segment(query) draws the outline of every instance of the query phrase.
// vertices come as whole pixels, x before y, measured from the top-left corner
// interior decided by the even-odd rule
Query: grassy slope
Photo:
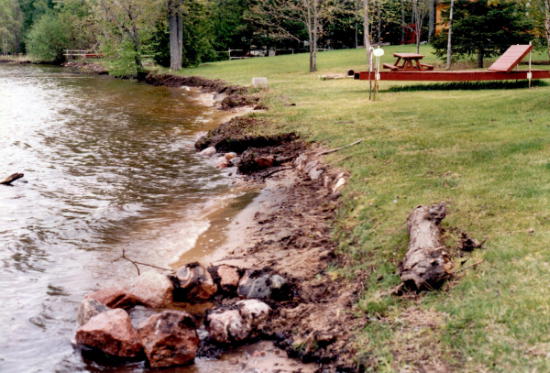
[[[351,171],[352,177],[346,190],[336,232],[341,242],[341,250],[355,259],[353,269],[344,269],[349,274],[358,269],[373,272],[357,308],[370,320],[358,336],[361,351],[359,358],[368,359],[373,369],[391,371],[408,366],[409,360],[422,359],[432,353],[452,363],[456,371],[537,372],[550,371],[550,198],[550,87],[524,89],[382,92],[378,102],[369,102],[366,82],[348,80],[320,81],[317,74],[308,74],[306,54],[206,64],[197,68],[187,69],[183,73],[220,78],[239,84],[249,84],[251,76],[269,77],[271,87],[265,98],[271,111],[261,115],[274,121],[280,128],[296,130],[309,139],[322,142],[329,147],[350,143],[359,138],[366,140],[362,144],[334,154],[329,161]],[[399,281],[394,272],[407,246],[405,220],[412,207],[446,200],[451,207],[446,225],[459,227],[479,239],[488,239],[485,248],[468,256],[458,279],[444,289],[416,299],[397,299],[385,293]],[[363,69],[363,52],[359,50],[323,52],[319,57],[320,73],[343,72],[350,68]],[[420,332],[408,330],[403,320],[411,309],[435,313],[443,319],[442,328],[419,327]],[[391,52],[411,50],[407,47],[387,47],[385,61],[392,61]],[[400,83],[382,81],[381,90]],[[426,46],[427,62],[435,60]],[[410,343],[413,354],[402,347]]]

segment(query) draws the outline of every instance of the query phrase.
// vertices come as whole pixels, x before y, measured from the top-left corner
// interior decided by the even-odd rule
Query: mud
[[[229,230],[231,239],[210,258],[213,264],[227,264],[245,268],[274,271],[291,280],[293,291],[289,299],[269,302],[275,312],[263,328],[263,338],[272,339],[292,357],[319,364],[319,371],[361,371],[354,361],[355,351],[352,334],[356,329],[362,327],[362,321],[354,316],[352,308],[362,283],[360,274],[352,281],[334,279],[329,270],[330,266],[342,265],[342,259],[336,253],[337,246],[331,235],[331,227],[339,201],[339,193],[335,188],[343,174],[323,164],[319,155],[321,150],[314,145],[305,143],[292,134],[283,134],[271,137],[251,136],[247,134],[262,132],[262,127],[270,124],[251,118],[237,118],[212,131],[196,143],[198,151],[212,145],[219,151],[236,151],[241,158],[238,170],[249,180],[264,181],[264,188],[253,204],[235,219]],[[257,159],[272,159],[272,164],[265,167],[248,167],[258,164]],[[312,169],[319,170],[310,177]]]

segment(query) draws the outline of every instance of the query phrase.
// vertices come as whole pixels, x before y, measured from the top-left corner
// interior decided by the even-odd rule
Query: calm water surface
[[[0,66],[0,178],[15,172],[25,172],[25,178],[12,187],[0,186],[0,372],[67,372],[104,370],[100,367],[85,363],[69,343],[75,328],[75,313],[82,296],[105,282],[135,276],[135,271],[129,263],[117,260],[123,247],[132,258],[167,267],[183,251],[190,248],[209,224],[202,213],[204,201],[223,197],[230,191],[225,177],[195,156],[192,146],[198,132],[211,125],[212,112],[195,104],[183,90],[149,86],[133,82],[70,74],[59,69],[31,66]]]

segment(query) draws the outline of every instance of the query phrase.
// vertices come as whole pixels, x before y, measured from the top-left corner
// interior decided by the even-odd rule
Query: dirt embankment
[[[219,153],[236,152],[239,160],[236,164],[244,178],[264,181],[263,200],[256,208],[252,221],[246,226],[241,225],[235,228],[245,239],[235,242],[220,250],[215,264],[223,263],[262,270],[267,269],[280,273],[291,280],[294,287],[293,295],[290,299],[272,304],[275,312],[263,328],[266,338],[271,338],[291,356],[307,362],[320,362],[323,371],[360,371],[354,361],[353,331],[362,326],[360,321],[351,313],[361,282],[359,278],[352,283],[331,277],[330,266],[341,264],[342,259],[336,253],[336,245],[331,236],[331,226],[339,200],[339,192],[348,177],[345,173],[332,169],[322,162],[319,149],[314,145],[303,142],[294,134],[282,134],[275,136],[253,136],[247,135],[253,127],[258,133],[258,126],[268,126],[268,123],[252,118],[235,118],[210,132],[196,143],[197,151],[213,147]]]
[[[216,106],[222,110],[230,110],[245,107],[253,107],[255,110],[264,109],[263,105],[259,105],[259,98],[249,94],[246,87],[231,85],[222,80],[216,79],[209,79],[197,76],[183,76],[168,74],[158,74],[150,71],[137,79],[143,82],[155,86],[178,87],[187,87],[199,89],[203,93],[210,93],[214,95],[211,105]],[[108,71],[103,65],[96,63],[77,61],[70,61],[63,64],[62,66],[76,72],[90,74],[107,75]]]

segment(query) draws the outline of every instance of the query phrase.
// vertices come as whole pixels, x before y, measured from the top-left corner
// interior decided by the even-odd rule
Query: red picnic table
[[[424,64],[420,62],[424,56],[420,54],[414,53],[394,53],[393,56],[396,57],[396,61],[393,65],[385,63],[384,62],[383,67],[389,69],[393,71],[418,71],[433,70],[434,66],[432,65]]]

